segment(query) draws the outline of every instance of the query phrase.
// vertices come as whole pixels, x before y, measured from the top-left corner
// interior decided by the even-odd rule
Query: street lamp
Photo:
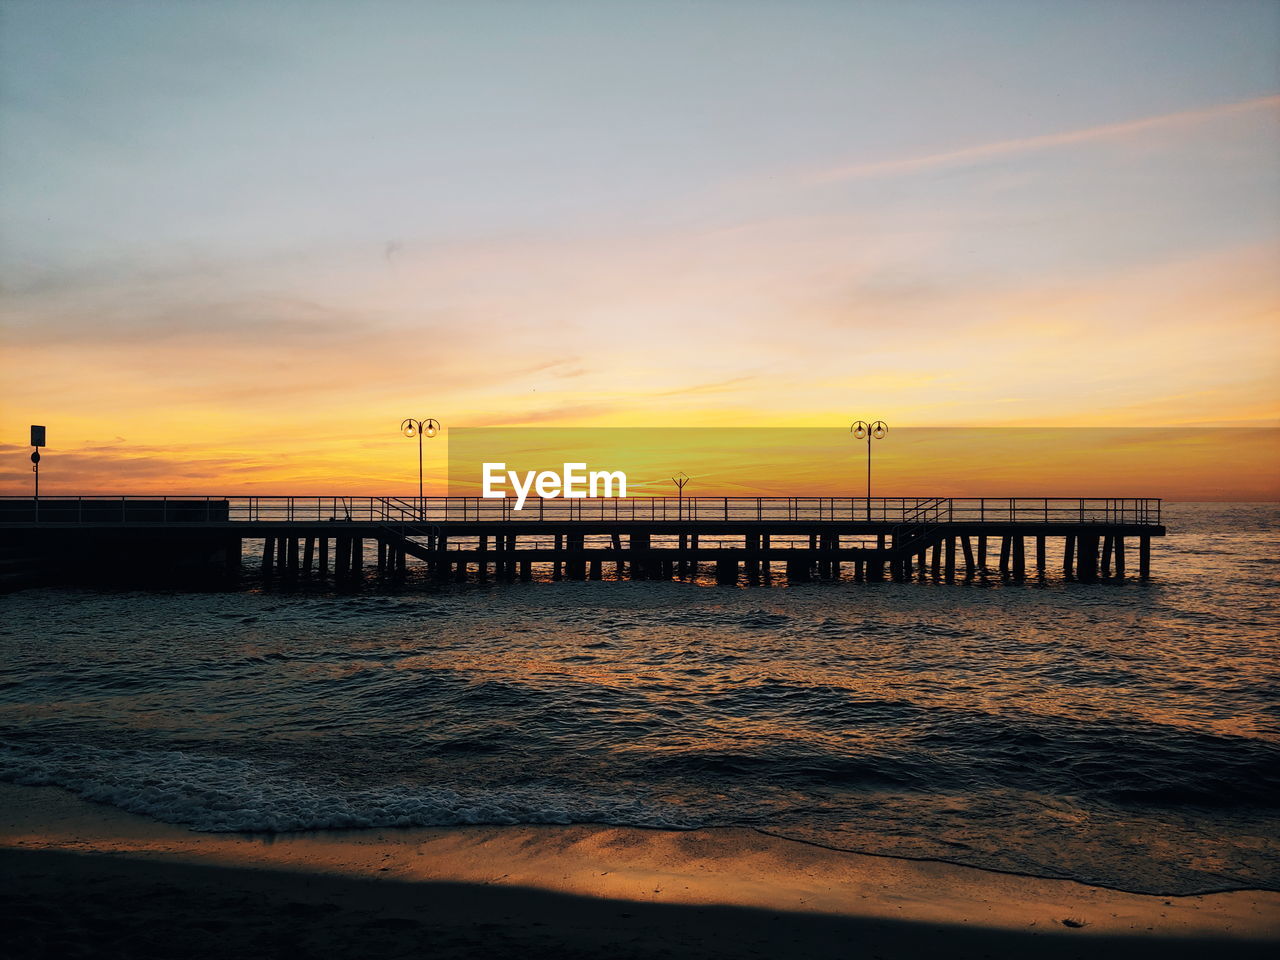
[[[404,436],[408,438],[418,437],[419,491],[419,519],[423,519],[423,459],[422,440],[424,435],[428,438],[433,438],[441,429],[440,423],[434,419],[416,420],[411,417],[402,422],[401,429]]]
[[[678,487],[678,518],[683,520],[683,490],[690,478],[681,470],[677,475],[671,478],[673,483]]]
[[[851,425],[850,431],[855,440],[861,440],[865,438],[867,442],[867,481],[866,504],[866,519],[871,520],[870,502],[871,498],[871,441],[882,439],[887,435],[888,427],[883,421],[877,420],[869,424],[859,419]]]

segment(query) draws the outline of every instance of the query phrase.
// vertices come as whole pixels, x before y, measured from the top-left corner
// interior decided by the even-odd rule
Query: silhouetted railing
[[[1162,500],[1153,498],[881,498],[793,497],[694,497],[530,499],[517,511],[515,498],[487,499],[476,497],[363,497],[245,496],[204,497],[88,496],[35,499],[28,497],[0,497],[0,523],[196,523],[352,521],[398,523],[541,521],[627,522],[730,521],[863,521],[913,525],[950,522],[1085,523],[1160,525]]]

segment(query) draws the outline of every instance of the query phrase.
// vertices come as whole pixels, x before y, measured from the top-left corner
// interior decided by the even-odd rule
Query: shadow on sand
[[[387,958],[403,957],[638,958],[676,957],[917,958],[1140,958],[1264,957],[1273,955],[1268,944],[1248,941],[1105,936],[1069,929],[1024,932],[772,911],[730,906],[675,905],[596,899],[509,886],[347,879],[306,873],[181,864],[59,852],[0,850],[0,919],[7,957],[231,958],[296,957]]]

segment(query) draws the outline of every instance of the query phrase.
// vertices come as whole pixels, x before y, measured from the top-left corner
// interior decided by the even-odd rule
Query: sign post
[[[39,465],[41,456],[38,448],[46,446],[46,429],[44,425],[30,425],[30,442],[34,449],[30,456],[33,466],[35,493],[35,501],[39,500]]]

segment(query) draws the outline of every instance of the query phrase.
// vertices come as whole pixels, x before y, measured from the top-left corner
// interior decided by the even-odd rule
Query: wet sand
[[[59,789],[0,786],[0,917],[11,956],[262,957],[292,956],[573,957],[955,957],[1265,956],[1280,944],[1280,894],[1253,890],[1175,898],[1129,894],[1066,881],[1021,877],[944,864],[836,852],[739,829],[680,832],[585,826],[421,828],[276,836],[204,835],[81,800]]]

